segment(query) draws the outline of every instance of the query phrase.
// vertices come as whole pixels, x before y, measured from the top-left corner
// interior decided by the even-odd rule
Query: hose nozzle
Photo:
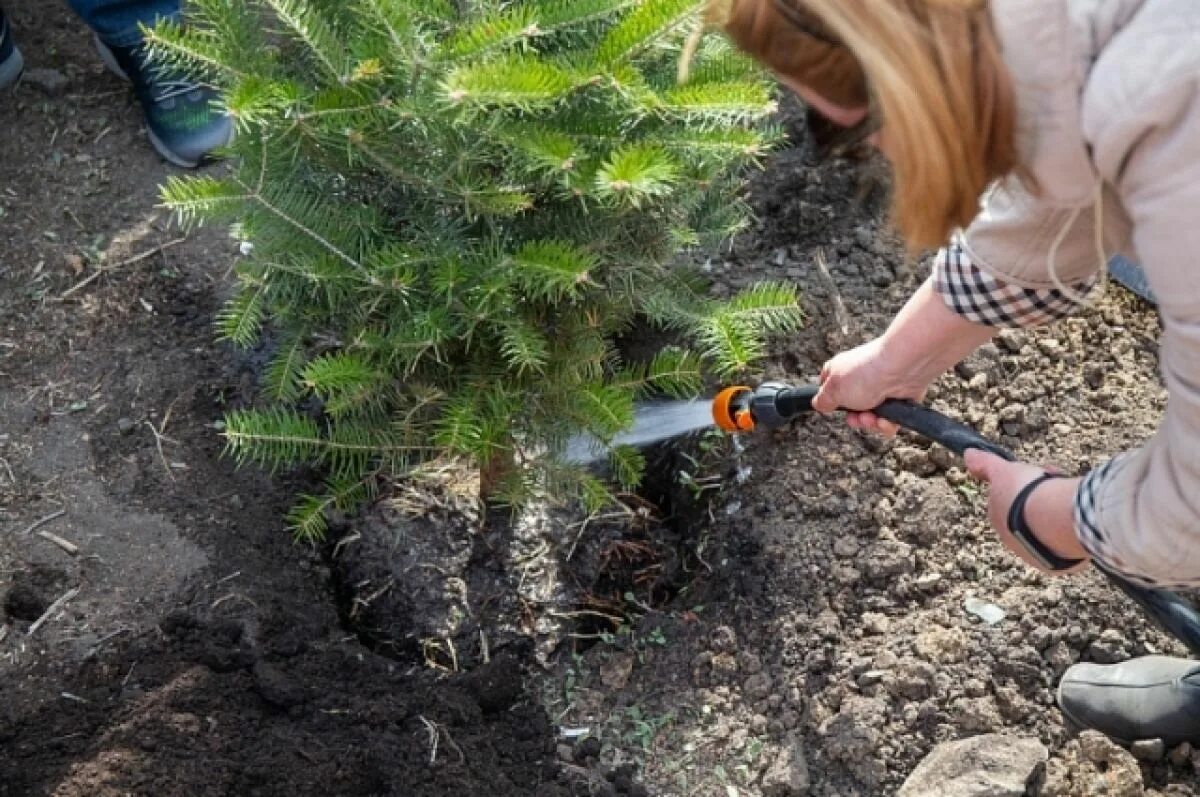
[[[714,399],[712,408],[714,421],[719,428],[730,433],[749,432],[759,427],[778,428],[800,414],[811,411],[813,398],[818,389],[815,385],[794,387],[778,382],[766,382],[755,388],[735,386],[724,389]]]

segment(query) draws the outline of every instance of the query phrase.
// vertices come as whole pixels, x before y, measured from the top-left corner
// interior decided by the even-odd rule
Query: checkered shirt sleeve
[[[1128,580],[1146,587],[1157,588],[1165,585],[1151,577],[1131,571],[1114,550],[1110,540],[1098,523],[1096,502],[1104,483],[1119,471],[1128,454],[1122,454],[1091,471],[1082,481],[1076,493],[1074,509],[1074,522],[1076,534],[1083,547],[1100,567],[1120,574]],[[1194,588],[1195,584],[1173,586],[1188,586]]]
[[[959,243],[952,243],[939,251],[933,266],[934,288],[951,310],[972,322],[988,326],[1014,328],[1042,325],[1068,316],[1080,306],[1071,297],[1056,289],[1031,289],[1005,283],[975,266]],[[1078,294],[1085,295],[1097,287],[1098,278],[1093,278],[1083,284],[1071,286]]]

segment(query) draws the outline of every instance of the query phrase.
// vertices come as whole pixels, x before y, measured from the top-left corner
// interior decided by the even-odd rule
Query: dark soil
[[[10,133],[0,145],[0,222],[7,254],[0,264],[0,722],[0,796],[42,795],[353,795],[570,794],[584,781],[559,767],[552,724],[523,688],[528,647],[492,645],[489,663],[456,678],[379,655],[341,624],[333,579],[320,552],[293,544],[281,520],[297,484],[276,481],[223,460],[216,421],[254,392],[253,364],[214,342],[213,321],[237,247],[218,229],[182,234],[156,206],[157,187],[171,172],[148,146],[131,93],[103,70],[90,45],[90,35],[63,6],[16,1],[5,4],[30,67],[54,70],[53,80],[26,81],[0,98],[0,121]],[[73,555],[38,533],[46,531],[79,547]],[[69,598],[43,619],[46,609],[65,594]]]

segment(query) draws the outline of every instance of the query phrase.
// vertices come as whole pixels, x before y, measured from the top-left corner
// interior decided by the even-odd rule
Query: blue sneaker
[[[218,92],[167,67],[150,62],[142,46],[120,47],[108,45],[96,37],[96,46],[105,65],[117,75],[130,81],[144,113],[150,141],[159,154],[172,163],[185,168],[193,168],[210,159],[214,151],[231,144],[234,134],[232,120],[217,106]]]
[[[0,8],[0,89],[9,87],[19,79],[24,69],[24,60],[13,39],[7,17]]]

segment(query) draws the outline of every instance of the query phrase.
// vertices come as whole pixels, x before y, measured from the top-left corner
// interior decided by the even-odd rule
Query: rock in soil
[[[1029,785],[1048,757],[1048,750],[1038,739],[988,734],[967,739],[940,744],[929,754],[903,784],[896,797],[1024,797]]]
[[[880,730],[887,712],[887,704],[879,698],[852,697],[843,704],[839,712],[821,727],[820,732],[826,738],[825,747],[831,756],[848,762],[861,760],[873,753],[879,742]]]
[[[1162,760],[1166,754],[1165,745],[1162,739],[1151,739],[1149,740],[1141,740],[1134,742],[1131,746],[1130,751],[1134,757],[1140,760],[1150,762],[1157,762]]]
[[[48,68],[32,68],[25,71],[22,78],[23,83],[34,87],[49,97],[57,97],[61,95],[68,89],[70,82],[66,75],[56,69]]]
[[[802,741],[797,735],[793,734],[788,737],[786,744],[773,758],[762,779],[762,793],[764,797],[801,797],[808,794],[810,786],[810,777]]]
[[[1142,797],[1146,794],[1141,770],[1134,756],[1097,731],[1086,730],[1066,745],[1061,754],[1048,762],[1045,781],[1038,797]]]
[[[260,661],[253,664],[252,673],[256,691],[266,702],[278,708],[287,709],[305,702],[305,691],[302,685],[290,678],[277,668],[264,662]]]

